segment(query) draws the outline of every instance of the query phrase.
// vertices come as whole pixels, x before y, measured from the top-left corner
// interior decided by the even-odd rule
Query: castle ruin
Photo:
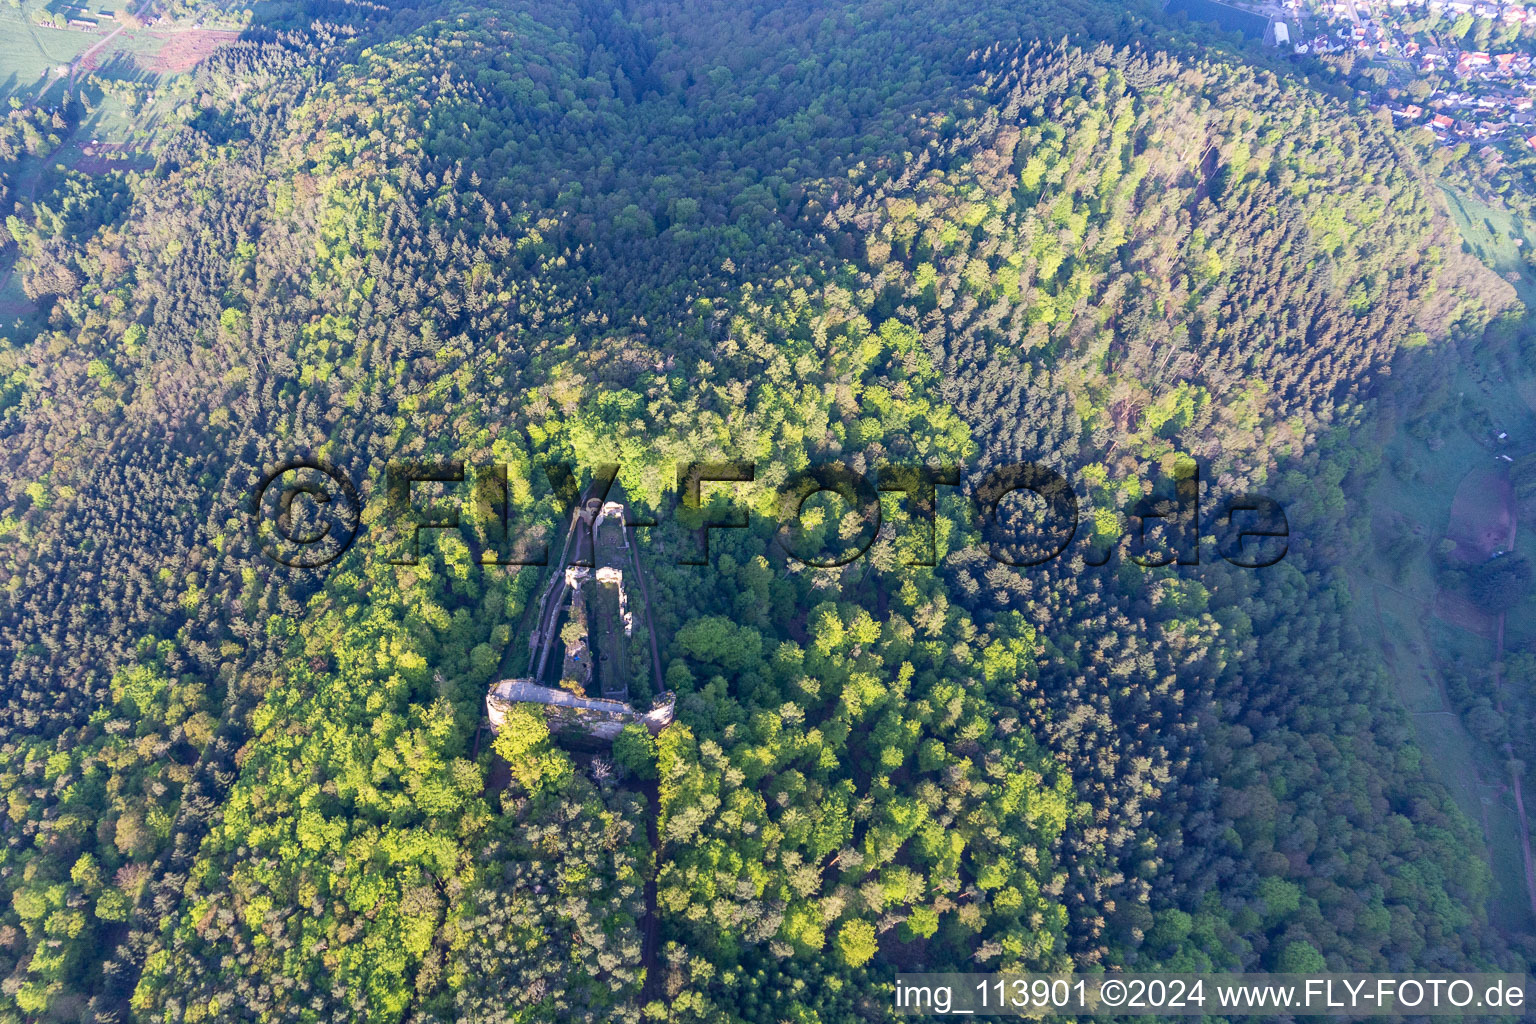
[[[630,705],[630,641],[636,619],[626,584],[625,562],[638,580],[641,569],[635,549],[630,545],[623,504],[611,500],[601,505],[594,499],[577,508],[562,556],[562,565],[552,574],[541,595],[537,624],[530,634],[530,677],[500,680],[489,688],[486,699],[487,716],[493,732],[499,730],[511,703],[541,704],[552,730],[576,729],[609,741],[628,724],[639,723],[655,734],[673,720],[674,695],[662,691],[649,711],[642,712]],[[558,645],[562,650],[559,687],[543,684],[552,652]],[[595,680],[601,696],[586,695]]]

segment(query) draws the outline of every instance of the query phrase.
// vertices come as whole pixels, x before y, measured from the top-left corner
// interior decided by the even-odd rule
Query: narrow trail
[[[652,856],[644,887],[645,917],[642,927],[642,963],[645,973],[640,1002],[643,1007],[656,999],[659,992],[660,975],[657,968],[659,921],[657,898],[657,878],[660,854],[659,831],[659,781],[651,780],[643,787],[647,801],[647,832]]]
[[[1533,918],[1536,919],[1536,857],[1533,853],[1529,822],[1523,798],[1523,785],[1512,743],[1507,742],[1501,747],[1508,763],[1511,789],[1520,830],[1525,886]],[[1504,716],[1502,663],[1504,652],[1506,615],[1502,613],[1498,617],[1496,631],[1496,651],[1493,670],[1495,708],[1500,716]],[[1410,596],[1384,582],[1367,577],[1368,582],[1372,584],[1372,601],[1377,623],[1383,637],[1388,636],[1376,586],[1386,587],[1404,596]],[[1435,662],[1439,669],[1435,681],[1444,708],[1449,708],[1450,704],[1444,681],[1445,668],[1436,655]],[[1395,659],[1389,644],[1383,650],[1391,668],[1395,670]],[[1485,838],[1491,835],[1486,807],[1483,812],[1483,829]],[[1451,709],[1432,712],[1418,712],[1418,714],[1456,714]],[[1512,537],[1508,546],[1513,547]]]
[[[596,564],[596,537],[588,533],[584,544],[591,559],[582,561],[583,538],[579,535],[584,527],[595,532],[595,525],[583,513],[584,501],[578,500],[570,521],[558,561],[541,591],[541,604],[537,612],[535,641],[530,652],[529,676],[542,683],[545,665],[557,638],[555,632],[566,587],[564,576],[567,566]],[[639,923],[642,941],[642,965],[645,972],[641,998],[643,1006],[659,998],[660,977],[658,967],[659,922],[657,878],[661,851],[659,781],[652,778],[639,787],[646,800],[646,832],[651,855],[644,879],[644,918]],[[640,558],[634,528],[626,522],[622,524],[632,577],[638,583],[645,629],[649,640],[655,694],[664,691],[658,643],[648,582]],[[507,765],[496,757],[487,780],[486,793],[496,792],[506,785]],[[484,723],[474,739],[477,758]]]
[[[110,34],[74,58],[70,64],[70,83],[74,83],[80,71],[91,57],[129,27],[125,22],[119,24]],[[156,12],[157,2],[150,2],[138,15],[146,24],[154,18]]]
[[[97,52],[107,45],[127,28],[126,23],[120,23],[114,30],[105,37],[77,56],[71,61],[69,77],[73,86],[83,65]],[[146,12],[152,14],[152,6]]]
[[[659,649],[654,626],[653,609],[645,573],[640,565],[637,538],[633,527],[626,525],[629,536],[629,549],[635,576],[639,584],[645,615],[645,621],[651,649],[651,659],[655,691],[658,695],[664,690],[663,679],[660,668]]]
[[[1521,773],[1512,743],[1506,742],[1503,748],[1508,760],[1517,815],[1520,825],[1522,851],[1526,886],[1533,917],[1536,917],[1536,864],[1533,857],[1529,823],[1523,799]],[[1502,664],[1504,649],[1506,614],[1501,613],[1498,620],[1496,654],[1493,668],[1496,708],[1500,716],[1504,716]]]
[[[1523,800],[1523,787],[1512,744],[1507,741],[1501,749],[1505,755],[1510,775],[1509,788],[1513,795],[1521,840],[1525,885],[1532,915],[1536,919],[1536,859],[1533,855],[1529,823]],[[1502,717],[1505,713],[1502,697],[1502,660],[1504,648],[1505,615],[1501,614],[1498,619],[1496,638],[1496,652],[1493,670],[1495,711]],[[1440,678],[1440,685],[1443,692],[1443,678],[1448,669],[1437,653],[1430,651]],[[1491,836],[1486,808],[1483,812],[1484,836]]]
[[[1511,741],[1507,740],[1502,747],[1508,763],[1512,788],[1519,825],[1526,888],[1532,914],[1536,919],[1536,861],[1533,856],[1529,822],[1523,799],[1522,766],[1517,758]],[[1494,694],[1496,710],[1502,719],[1506,715],[1503,697],[1503,662],[1507,612],[1500,612],[1497,622],[1495,659],[1493,665]],[[1515,513],[1507,473],[1503,478],[1502,500],[1504,515],[1508,522],[1508,531],[1500,549],[1507,551],[1514,549],[1518,528],[1518,518]]]
[[[554,646],[556,636],[554,627],[559,618],[565,587],[564,572],[571,563],[571,550],[581,518],[578,504],[577,509],[573,510],[559,562],[551,573],[541,594],[540,612],[537,622],[537,647],[530,651],[529,677],[538,682],[543,682],[549,655]]]
[[[659,835],[659,780],[650,780],[645,787],[647,802],[647,833],[652,856],[645,883],[646,914],[642,929],[642,958],[645,974],[641,997],[641,1006],[647,1005],[658,997],[660,980],[657,965],[659,922],[657,898],[657,879],[661,849]],[[628,547],[635,578],[638,582],[651,653],[651,660],[655,693],[659,695],[664,690],[659,657],[659,648],[654,625],[654,612],[645,572],[640,562],[637,536],[633,527],[625,524],[629,542]]]

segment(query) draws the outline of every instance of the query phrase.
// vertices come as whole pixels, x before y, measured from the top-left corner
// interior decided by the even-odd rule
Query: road
[[[125,23],[121,23],[103,39],[99,41],[73,59],[70,65],[70,83],[74,84],[84,63],[97,52],[107,45],[128,27]]]
[[[119,23],[117,28],[71,61],[70,70],[70,80],[72,85],[80,70],[86,61],[129,27],[126,23]],[[153,0],[138,13],[141,20],[146,24],[153,20],[156,14],[156,4]]]

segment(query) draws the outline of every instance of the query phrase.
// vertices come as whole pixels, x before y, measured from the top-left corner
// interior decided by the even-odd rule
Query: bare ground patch
[[[218,47],[237,40],[241,36],[238,31],[207,29],[180,29],[169,35],[164,45],[151,57],[139,59],[146,62],[146,69],[157,74],[171,74],[189,71],[215,51]]]
[[[134,147],[120,143],[109,143],[93,142],[83,145],[80,156],[70,163],[73,170],[88,174],[100,174],[115,170],[135,168],[142,169],[146,166],[152,166],[152,159]]]
[[[1481,563],[1498,551],[1508,551],[1514,544],[1516,524],[1511,486],[1505,472],[1500,468],[1490,467],[1471,471],[1463,479],[1457,490],[1450,512],[1446,536],[1457,545],[1451,559],[1466,565]]]
[[[1458,486],[1449,515],[1446,536],[1455,546],[1447,558],[1453,565],[1470,566],[1485,562],[1497,552],[1512,550],[1514,545],[1517,526],[1512,489],[1505,471],[1494,466],[1470,471]],[[1434,614],[1443,621],[1491,640],[1497,632],[1499,617],[1486,612],[1462,594],[1441,586],[1436,593],[1433,605]]]

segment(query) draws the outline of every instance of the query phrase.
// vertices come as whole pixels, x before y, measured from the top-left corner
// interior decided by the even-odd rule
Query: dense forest
[[[0,1021],[851,1021],[885,1016],[896,970],[1163,968],[1259,970],[1523,969],[1536,947],[1489,924],[1490,875],[1472,825],[1427,771],[1380,663],[1354,636],[1339,566],[1358,539],[1346,491],[1380,459],[1367,426],[1397,357],[1477,336],[1518,309],[1513,288],[1464,252],[1414,146],[1336,99],[1154,28],[1125,5],[675,0],[257,6],[252,28],[199,67],[152,170],[69,176],[7,220],[35,328],[0,345],[0,832]],[[462,530],[425,532],[413,565],[387,543],[385,467],[393,460],[506,467],[507,518],[550,537],[568,513],[547,466],[608,466],[654,528],[639,532],[676,723],[655,736],[632,726],[598,757],[521,711],[491,740],[482,705],[543,582],[539,566],[507,567],[470,481],[430,492],[464,507]],[[867,555],[830,568],[789,557],[778,533],[777,489],[807,466],[836,462],[872,479],[881,466],[960,466],[962,487],[939,487],[929,568],[921,502],[893,491]],[[1288,557],[1263,571],[1227,565],[1206,536],[1197,564],[1147,557],[1130,538],[1194,459],[1205,500],[1262,488],[1287,508]],[[274,565],[252,527],[251,496],[266,473],[298,456],[347,468],[364,499],[360,539],[321,570]],[[1047,565],[1011,566],[967,495],[994,468],[1026,460],[1068,476],[1081,504],[1076,540]],[[753,481],[709,485],[708,518],[750,512],[748,528],[711,531],[709,566],[681,564],[700,514],[678,505],[678,464],[752,461]],[[873,527],[857,508],[824,494],[803,508],[801,542],[841,551]],[[0,128],[0,159],[47,147],[48,125],[16,116]],[[1018,496],[999,504],[997,523],[1016,537],[1040,511]]]

